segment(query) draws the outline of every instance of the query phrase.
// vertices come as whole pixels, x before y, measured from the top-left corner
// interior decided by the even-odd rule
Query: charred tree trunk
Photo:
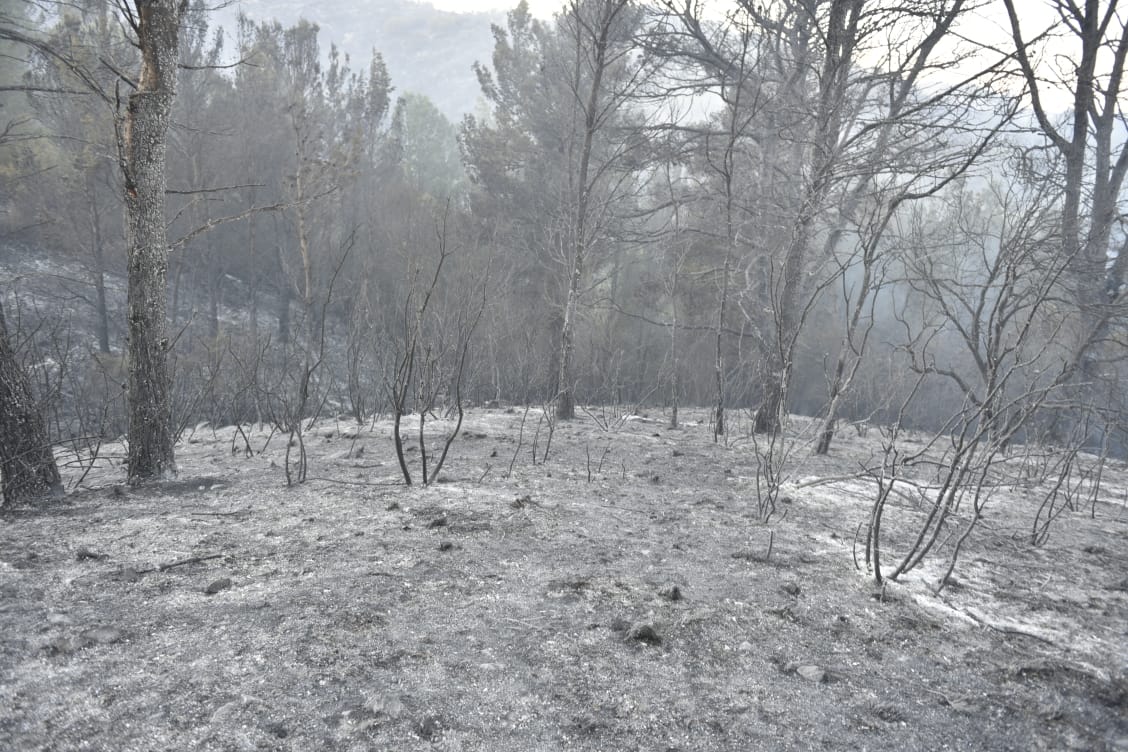
[[[105,276],[104,243],[101,227],[101,214],[98,202],[98,187],[92,179],[87,186],[89,193],[89,205],[92,239],[93,268],[91,273],[96,295],[96,330],[99,352],[106,354],[110,353],[109,334],[109,322]]]
[[[104,354],[110,354],[108,306],[102,255],[100,247],[96,252],[95,263],[96,267],[93,272],[94,283],[96,294],[96,333],[99,351]]]
[[[249,294],[250,322],[251,341],[257,344],[259,337],[258,304],[259,285],[261,277],[256,242],[256,227],[255,218],[253,214],[249,221],[249,250],[250,272]],[[254,205],[254,193],[252,189],[251,197],[252,205]]]
[[[169,341],[166,330],[168,248],[165,219],[166,165],[167,136],[176,86],[180,24],[187,0],[135,0],[135,11],[130,17],[141,53],[141,72],[136,90],[129,97],[121,141],[121,156],[124,175],[128,249],[128,286],[129,420],[128,478],[133,482],[175,474],[174,445],[168,360]]]
[[[42,415],[35,403],[28,377],[17,359],[8,334],[2,308],[0,306],[0,475],[2,479],[3,503],[10,504],[49,494],[61,495],[62,485]]]
[[[278,310],[278,338],[283,348],[288,348],[290,340],[291,330],[290,323],[291,301],[293,297],[293,291],[287,280],[283,280],[279,283],[277,292]]]
[[[577,293],[575,289],[570,289],[564,313],[559,354],[558,394],[556,408],[556,417],[562,419],[569,420],[575,417],[575,403],[573,377],[574,337],[573,332]],[[579,276],[578,263],[571,278],[575,279]]]

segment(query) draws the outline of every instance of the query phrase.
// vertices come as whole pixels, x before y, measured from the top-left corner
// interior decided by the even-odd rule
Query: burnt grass
[[[287,489],[282,471],[286,438],[246,428],[255,454],[248,456],[232,428],[199,428],[179,446],[179,480],[143,487],[124,487],[120,444],[105,450],[95,468],[62,500],[6,510],[0,518],[0,750],[941,750],[1128,750],[1128,474],[1121,465],[1105,469],[1106,490],[1094,505],[1064,511],[1041,547],[1028,542],[1036,494],[1019,488],[995,500],[962,552],[952,585],[937,595],[932,589],[944,558],[881,589],[855,562],[855,531],[870,511],[872,481],[807,481],[850,475],[873,449],[871,440],[845,436],[827,459],[797,449],[777,513],[767,526],[756,521],[756,458],[746,436],[715,444],[703,416],[672,431],[659,411],[632,420],[583,418],[557,426],[544,464],[546,428],[521,410],[472,411],[438,483],[425,488],[400,484],[387,421],[365,426],[324,420],[305,435],[310,461],[308,482]],[[910,533],[918,512],[905,502],[889,519],[891,545]],[[72,484],[83,469],[64,455]]]

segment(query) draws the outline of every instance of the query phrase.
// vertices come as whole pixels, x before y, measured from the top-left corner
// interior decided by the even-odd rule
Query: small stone
[[[967,696],[957,696],[949,697],[945,696],[941,698],[941,703],[949,707],[958,712],[969,714],[978,712],[979,708],[979,702],[973,697],[969,695]]]
[[[875,716],[886,722],[893,723],[900,723],[907,720],[907,715],[900,707],[892,703],[877,703],[871,706],[871,710]]]
[[[664,599],[673,602],[680,601],[683,597],[682,593],[678,585],[674,584],[668,584],[660,589],[657,594]]]
[[[68,615],[60,613],[49,613],[46,618],[48,624],[52,626],[68,626],[74,623],[73,621]]]
[[[750,653],[753,649],[753,645],[748,641],[742,641],[738,647],[738,651],[742,653]]]
[[[656,645],[660,644],[662,640],[652,624],[640,623],[631,627],[627,634],[628,639],[633,641],[640,642],[651,645]]]
[[[802,665],[797,667],[796,673],[803,678],[814,683],[821,683],[825,681],[826,677],[826,672],[817,666],[811,665]]]
[[[101,626],[83,631],[79,636],[83,643],[87,645],[94,644],[106,645],[113,644],[122,640],[125,636],[122,630],[112,627]]]
[[[288,729],[281,723],[267,723],[262,727],[264,731],[280,739],[284,739],[288,737],[289,733]]]
[[[787,594],[793,596],[797,596],[800,594],[801,590],[800,586],[792,581],[781,585],[781,590]]]
[[[1059,701],[1048,699],[1038,703],[1036,711],[1042,718],[1049,721],[1058,720],[1063,717],[1063,710]]]
[[[140,581],[143,575],[137,569],[130,567],[126,567],[118,572],[117,577],[122,581],[129,583],[135,583]]]
[[[392,719],[400,718],[406,708],[400,696],[389,694],[387,695],[380,695],[372,699],[367,706],[374,714]]]
[[[432,715],[428,715],[419,722],[416,727],[416,734],[427,741],[434,741],[441,735],[442,725],[440,719],[436,716]]]
[[[230,578],[224,577],[211,582],[204,590],[205,594],[209,595],[213,595],[232,587],[232,581]]]

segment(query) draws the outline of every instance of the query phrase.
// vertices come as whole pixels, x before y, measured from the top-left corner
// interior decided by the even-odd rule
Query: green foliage
[[[439,199],[459,198],[467,188],[458,145],[456,129],[426,96],[409,92],[399,98],[392,118],[391,137],[398,142],[399,155],[406,180],[416,191]]]

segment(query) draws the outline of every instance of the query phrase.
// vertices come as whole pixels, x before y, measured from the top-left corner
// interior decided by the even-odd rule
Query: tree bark
[[[4,504],[14,504],[31,498],[62,493],[62,484],[41,412],[37,409],[28,376],[17,359],[8,334],[2,308],[0,306],[0,471]]]
[[[175,475],[174,442],[168,362],[169,341],[166,330],[168,248],[165,219],[166,167],[167,136],[176,88],[180,23],[187,6],[187,0],[135,0],[135,28],[142,59],[138,88],[129,96],[121,146],[128,240],[129,419],[128,476],[130,482]]]

